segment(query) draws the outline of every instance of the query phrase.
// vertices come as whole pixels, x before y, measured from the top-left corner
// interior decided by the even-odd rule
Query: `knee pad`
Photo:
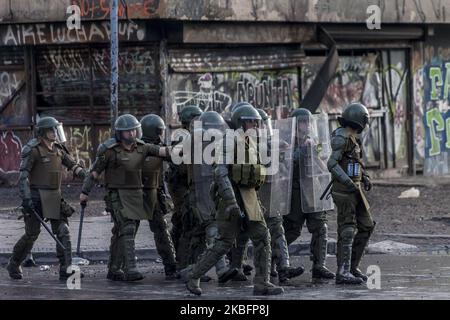
[[[342,239],[343,243],[352,243],[354,236],[355,232],[355,228],[352,226],[346,226],[348,227],[344,227],[341,232],[340,235]]]
[[[129,236],[134,237],[136,230],[136,224],[133,222],[126,222],[122,227],[120,231],[120,235],[127,236]]]
[[[61,238],[68,237],[70,233],[68,225],[65,223],[61,223],[58,228],[57,231],[57,236]]]
[[[328,239],[328,229],[327,224],[323,224],[316,232],[318,240],[319,239]]]

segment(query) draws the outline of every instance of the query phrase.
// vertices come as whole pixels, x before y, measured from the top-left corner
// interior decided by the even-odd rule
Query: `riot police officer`
[[[374,229],[375,223],[371,216],[369,204],[362,190],[361,181],[365,190],[369,191],[372,185],[362,163],[362,147],[358,136],[369,123],[369,114],[367,108],[360,103],[351,103],[344,111],[342,115],[338,120],[341,126],[332,133],[331,138],[332,152],[327,164],[329,170],[333,176],[332,196],[337,208],[338,237],[337,244],[337,267],[336,284],[360,284],[367,281],[367,276],[360,271],[359,265],[370,237]]]
[[[312,277],[318,279],[333,279],[336,275],[326,268],[325,264],[327,252],[328,230],[326,212],[314,208],[314,204],[301,203],[309,201],[306,195],[313,186],[310,178],[304,178],[303,172],[307,171],[307,167],[318,165],[314,160],[315,155],[310,150],[315,148],[318,143],[311,136],[312,114],[308,109],[300,108],[293,111],[291,116],[296,118],[297,123],[296,146],[294,153],[294,163],[292,191],[291,213],[284,217],[284,226],[287,243],[291,244],[300,236],[302,228],[305,223],[311,235],[311,240],[310,247],[313,264],[312,269]],[[313,209],[306,213],[303,208],[309,206]],[[326,171],[325,163],[322,169]]]
[[[168,190],[173,201],[174,207],[174,212],[171,219],[172,225],[171,236],[176,251],[177,269],[179,271],[186,268],[189,264],[189,245],[192,231],[191,231],[194,224],[188,210],[186,210],[187,205],[186,200],[186,196],[188,189],[187,167],[184,163],[177,165],[171,162],[170,161],[168,170],[166,173],[165,179],[167,183]],[[198,106],[192,105],[187,105],[182,108],[178,114],[182,127],[186,131],[190,131],[190,124],[193,119],[198,117],[202,114],[202,110]]]
[[[150,229],[154,234],[155,243],[158,254],[161,256],[167,280],[175,279],[176,275],[176,263],[175,250],[169,230],[164,214],[168,212],[164,209],[167,207],[165,189],[161,178],[162,174],[162,165],[163,159],[159,157],[149,156],[145,158],[142,170],[143,187],[144,195],[144,207],[148,212]],[[162,146],[164,140],[165,124],[162,118],[155,114],[150,114],[143,117],[140,121],[143,135],[142,138],[144,142]]]
[[[283,214],[286,214],[283,209],[284,203],[287,202],[288,194],[281,192],[277,187],[282,183],[276,183],[283,179],[283,183],[291,180],[292,171],[279,168],[278,173],[272,176],[268,176],[265,182],[258,191],[264,211],[264,218],[269,230],[271,238],[272,262],[272,270],[277,269],[277,274],[280,284],[287,284],[290,279],[301,275],[304,271],[303,266],[293,267],[290,264],[288,246],[283,225]],[[232,280],[243,281],[247,279],[242,269],[242,262],[244,257],[245,249],[249,239],[242,233],[238,238],[235,246],[232,250],[231,266],[238,268],[239,272]],[[266,130],[268,140],[269,152],[271,151],[273,132],[271,120],[270,116],[263,109],[256,109],[262,118],[262,128]],[[284,152],[292,151],[293,145],[293,141],[285,141],[279,136],[280,149]],[[292,168],[292,157],[281,156],[279,157],[285,159],[278,165]],[[285,129],[292,132],[293,126],[288,127],[289,121],[285,121]]]
[[[107,278],[116,281],[135,281],[143,279],[143,275],[139,271],[136,265],[135,254],[135,234],[139,220],[150,220],[150,212],[144,209],[142,175],[142,165],[148,156],[169,157],[169,148],[147,143],[139,139],[142,135],[140,122],[133,116],[129,114],[125,114],[118,117],[115,122],[115,137],[104,141],[98,148],[96,158],[90,169],[90,174],[85,178],[80,196],[80,202],[85,204],[88,200],[88,196],[100,174],[105,171],[105,184],[107,191],[105,198],[106,210],[111,213],[114,222],[110,247],[110,255]],[[122,262],[124,265],[122,270]]]
[[[199,163],[192,161],[187,166],[189,190],[187,195],[188,201],[188,207],[187,209],[195,222],[191,230],[191,234],[189,250],[189,263],[194,264],[204,252],[208,248],[212,248],[218,236],[217,222],[215,218],[216,212],[215,205],[210,193],[211,186],[214,179],[214,173],[212,165],[207,163],[203,157]],[[198,143],[203,154],[210,145],[208,141],[197,141],[211,134],[222,137],[228,127],[221,115],[214,111],[208,111],[202,113],[198,120],[191,123],[191,134],[188,139],[191,144],[192,153],[196,149],[193,143]],[[215,265],[216,272],[220,284],[226,282],[237,272],[228,267],[224,256],[219,259]],[[188,268],[184,271],[189,272],[191,268]]]
[[[284,293],[283,288],[276,286],[270,282],[269,275],[271,253],[270,242],[270,235],[261,210],[256,190],[264,182],[264,166],[258,161],[257,146],[251,135],[255,136],[261,117],[254,107],[249,104],[238,108],[232,114],[231,120],[235,129],[239,129],[239,135],[234,137],[231,142],[225,141],[224,146],[224,153],[228,159],[227,151],[232,150],[231,156],[238,159],[231,164],[214,162],[214,179],[213,192],[216,203],[217,213],[216,217],[219,231],[219,237],[215,242],[212,248],[208,248],[205,253],[194,266],[186,284],[188,290],[198,296],[202,293],[200,286],[200,277],[204,274],[225,254],[229,251],[240,232],[246,232],[253,243],[254,249],[254,263],[256,271],[254,279],[254,295],[272,295]],[[228,143],[234,143],[236,148],[229,148]],[[248,161],[239,158],[239,154],[244,155]]]
[[[57,244],[56,248],[57,256],[60,264],[59,277],[62,281],[68,278],[67,268],[71,265],[72,260],[70,235],[68,223],[68,219],[75,211],[64,200],[61,196],[61,181],[64,167],[73,172],[74,176],[81,178],[86,176],[85,170],[71,157],[69,152],[64,145],[65,137],[62,124],[52,117],[42,117],[37,123],[37,137],[29,141],[22,149],[21,158],[19,184],[19,190],[24,210],[25,233],[15,245],[7,269],[11,278],[16,279],[23,279],[21,264],[31,250],[40,233],[40,223],[35,214],[50,220],[52,230],[65,249]]]

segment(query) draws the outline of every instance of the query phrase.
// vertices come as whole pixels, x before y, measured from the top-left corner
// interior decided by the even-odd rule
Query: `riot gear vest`
[[[362,178],[362,165],[361,167],[362,151],[360,145],[356,138],[353,136],[347,137],[347,142],[344,150],[342,158],[339,162],[339,164],[352,181],[356,182],[360,182]]]
[[[241,164],[237,163],[231,165],[231,169],[230,176],[231,180],[239,187],[258,188],[264,183],[266,175],[266,170],[265,166],[260,163],[260,160],[258,146],[252,145],[251,140],[245,142],[245,156],[247,160],[253,155],[249,154],[252,152],[256,152],[256,163],[245,163]],[[236,157],[235,160],[236,163]]]
[[[142,182],[142,168],[144,161],[144,147],[141,143],[137,142],[137,144],[131,151],[125,150],[120,144],[108,150],[113,153],[112,157],[112,161],[108,163],[108,166],[105,171],[105,183],[108,188],[115,189],[139,189],[143,187]]]
[[[35,147],[38,151],[38,157],[35,161],[33,168],[30,173],[30,188],[43,189],[59,189],[61,185],[62,173],[62,165],[63,151],[54,145],[52,152],[45,146],[40,144]]]
[[[144,161],[144,163],[142,167],[142,171],[143,183],[144,189],[157,189],[159,185],[160,172],[162,161],[162,159],[157,157],[147,156]]]

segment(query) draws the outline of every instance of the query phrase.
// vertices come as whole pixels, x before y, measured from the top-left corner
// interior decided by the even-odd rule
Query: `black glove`
[[[241,210],[237,204],[231,204],[233,205],[229,205],[225,210],[225,213],[229,213],[231,217],[242,217],[242,213]]]
[[[365,191],[369,191],[371,190],[373,185],[372,184],[370,180],[370,177],[368,175],[364,175],[363,174],[362,179],[364,186]]]

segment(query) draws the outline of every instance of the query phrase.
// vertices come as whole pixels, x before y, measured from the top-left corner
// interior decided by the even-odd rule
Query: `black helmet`
[[[258,111],[250,104],[249,103],[245,103],[234,110],[231,116],[231,121],[234,127],[234,129],[244,128],[243,125],[243,121],[248,120],[258,120],[258,121],[262,120],[262,119]]]
[[[140,122],[142,127],[142,139],[146,142],[160,142],[163,138],[162,136],[164,131],[166,128],[165,124],[162,118],[155,114],[150,114],[143,117]]]
[[[337,118],[342,127],[348,126],[354,129],[360,134],[369,123],[369,114],[367,108],[363,104],[359,103],[352,103],[347,106],[343,113],[341,117]]]
[[[46,133],[49,129],[53,129],[55,133],[56,138],[55,140],[59,143],[64,143],[66,140],[65,134],[62,125],[63,124],[59,122],[53,117],[43,117],[38,120],[38,121],[36,125],[37,132],[39,137],[47,138]]]
[[[136,137],[140,139],[142,136],[142,131],[140,122],[133,115],[129,114],[125,114],[120,116],[116,119],[114,127],[115,129],[115,134],[116,140],[120,141],[122,140],[120,132],[123,131],[127,131],[135,129],[137,130],[137,134]],[[130,140],[126,142],[134,142],[134,140]]]
[[[194,105],[186,105],[188,106],[183,107],[179,113],[178,113],[180,121],[184,127],[188,128],[191,121],[195,118],[201,115],[203,112],[198,106]]]

